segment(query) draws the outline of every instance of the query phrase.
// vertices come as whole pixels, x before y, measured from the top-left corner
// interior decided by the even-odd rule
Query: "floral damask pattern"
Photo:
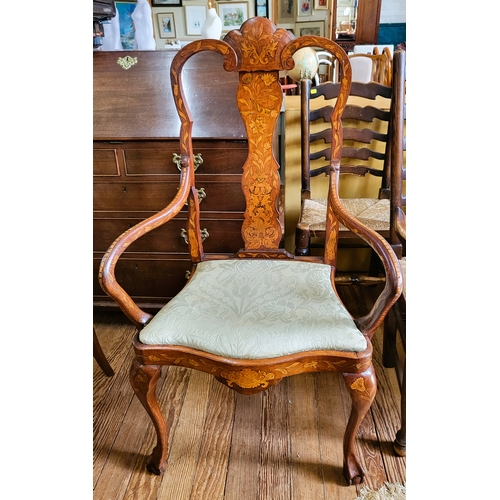
[[[330,266],[298,261],[242,259],[238,260],[207,261],[200,263],[191,279],[181,292],[162,309],[140,333],[140,341],[146,344],[181,345],[232,358],[251,359],[269,358],[317,349],[330,349],[360,352],[367,348],[366,340],[335,293],[330,282]]]

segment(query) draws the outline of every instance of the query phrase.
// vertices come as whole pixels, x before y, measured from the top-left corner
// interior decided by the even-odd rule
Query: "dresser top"
[[[93,139],[167,139],[179,137],[180,123],[173,101],[170,83],[170,68],[171,62],[177,51],[173,50],[143,51],[137,50],[126,51],[94,51],[93,56]],[[194,55],[187,63],[183,75],[185,92],[193,120],[193,137],[203,139],[245,140],[247,136],[235,99],[238,82],[238,72],[225,72],[222,66],[223,58],[218,53],[205,52]],[[137,61],[125,70],[118,62],[126,60],[127,56]]]

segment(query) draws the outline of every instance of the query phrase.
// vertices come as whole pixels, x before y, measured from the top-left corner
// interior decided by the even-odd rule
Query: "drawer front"
[[[94,148],[93,153],[93,175],[110,176],[120,176],[120,170],[118,156],[122,152],[115,148],[104,149],[102,148]]]
[[[94,175],[110,175],[110,168],[113,164],[114,171],[119,170],[119,164],[123,165],[123,172],[125,176],[166,175],[178,174],[179,170],[173,156],[180,154],[179,141],[130,141],[116,142],[95,141],[94,146]],[[195,156],[199,156],[201,161],[196,171],[197,175],[241,174],[243,166],[247,158],[248,148],[246,141],[236,142],[227,142],[223,141],[215,142],[193,141],[193,151]],[[195,163],[199,162],[195,157]]]
[[[192,268],[190,260],[174,260],[130,259],[124,256],[118,262],[116,268],[116,277],[119,284],[124,288],[126,292],[134,298],[140,297],[142,302],[167,302],[181,290],[187,281],[186,274]],[[100,258],[94,258],[93,286],[94,300],[112,300],[102,289],[98,280],[98,272],[101,260]]]
[[[188,246],[182,231],[186,226],[186,218],[178,216],[166,224],[144,235],[127,248],[127,252],[152,252],[188,253]],[[203,234],[207,235],[204,241],[204,252],[209,253],[234,253],[244,246],[241,234],[242,220],[231,220],[205,219],[201,218],[200,222]],[[95,252],[105,252],[118,236],[140,221],[140,219],[130,218],[121,219],[95,219],[93,225],[94,233],[93,238]]]
[[[126,182],[120,183],[94,182],[94,211],[147,211],[156,212],[165,208],[175,197],[178,187],[178,183],[168,182]],[[241,189],[240,176],[227,176],[219,181],[208,181],[200,180],[196,189],[203,189],[206,196],[201,202],[200,207],[202,211],[231,211],[242,212],[245,208],[245,200]]]

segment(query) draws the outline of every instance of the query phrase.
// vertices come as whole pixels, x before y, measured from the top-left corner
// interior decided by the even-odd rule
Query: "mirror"
[[[336,32],[336,39],[341,40],[355,40],[358,9],[358,0],[337,0],[336,19],[336,24],[335,28]]]

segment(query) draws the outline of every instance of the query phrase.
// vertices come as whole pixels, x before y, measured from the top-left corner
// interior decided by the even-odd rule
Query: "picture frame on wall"
[[[157,13],[158,29],[159,34],[160,38],[167,39],[172,38],[176,38],[175,20],[173,12],[163,12],[161,13]]]
[[[324,36],[325,29],[324,26],[324,21],[313,21],[309,22],[302,22],[296,23],[295,28],[295,32],[297,37],[308,35],[317,36]]]
[[[312,16],[313,4],[313,0],[297,0],[297,17],[299,17]]]
[[[222,22],[222,32],[226,33],[234,29],[239,29],[241,25],[248,19],[249,13],[248,2],[217,2],[217,6],[218,14]]]
[[[166,6],[173,7],[178,7],[182,6],[182,0],[152,0],[152,6],[155,7],[162,7]]]
[[[329,0],[314,0],[314,10],[327,10],[329,7]]]
[[[135,31],[133,27],[132,15],[137,5],[137,1],[116,1],[115,4],[119,17],[120,33],[120,40],[124,50],[129,50],[134,49],[135,35]]]
[[[255,0],[255,10],[256,16],[269,18],[268,0]]]
[[[206,19],[207,9],[206,5],[185,5],[184,8],[185,12],[186,28],[186,34],[190,36],[201,35],[201,30],[204,24]]]
[[[277,17],[278,24],[283,24],[294,23],[296,18],[296,4],[298,0],[278,0]]]

